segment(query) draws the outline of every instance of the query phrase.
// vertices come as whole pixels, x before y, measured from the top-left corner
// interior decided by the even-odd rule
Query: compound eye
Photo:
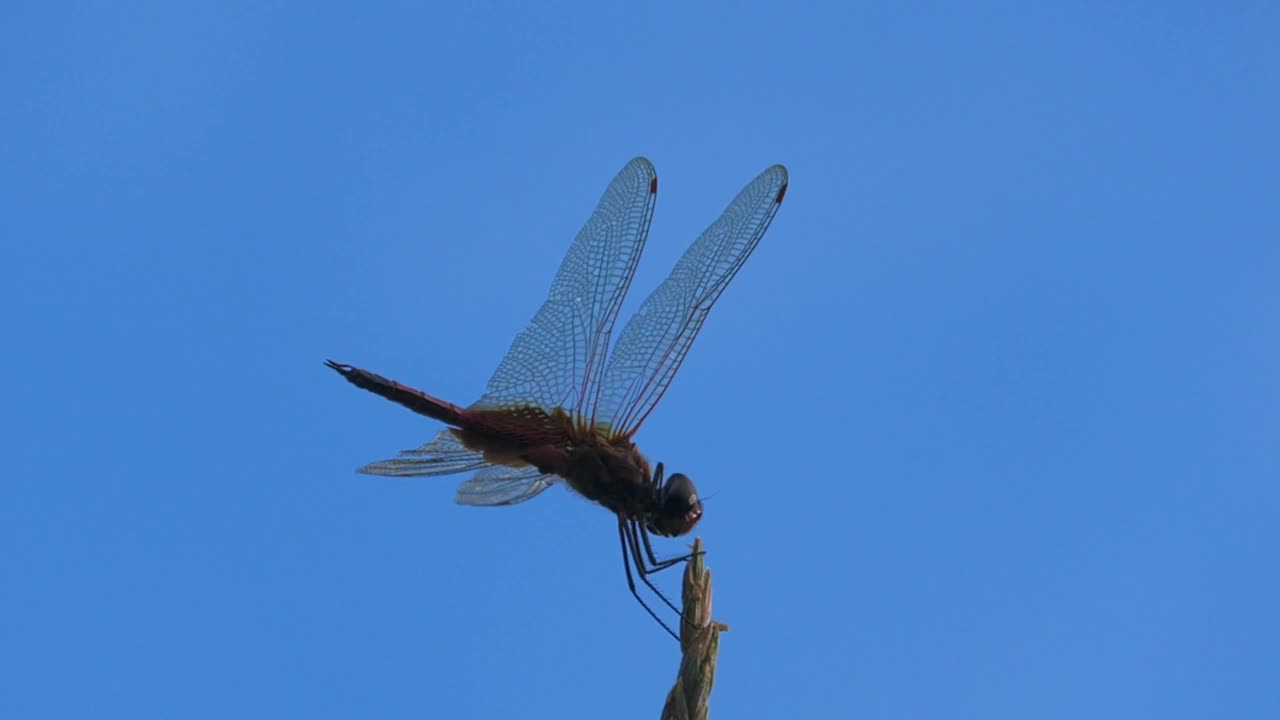
[[[675,473],[668,478],[663,490],[663,508],[665,512],[683,514],[697,507],[699,503],[695,487],[692,482],[685,474]]]
[[[656,515],[649,524],[650,529],[657,534],[670,537],[680,536],[690,531],[699,522],[702,512],[701,505],[692,481],[685,475],[677,473],[670,476],[662,489],[660,507]]]

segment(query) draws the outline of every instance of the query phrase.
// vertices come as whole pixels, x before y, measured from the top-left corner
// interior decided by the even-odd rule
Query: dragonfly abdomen
[[[460,425],[466,411],[462,408],[374,373],[352,366],[328,360],[324,363],[343,376],[347,381],[356,386],[395,402],[415,412],[451,425]]]

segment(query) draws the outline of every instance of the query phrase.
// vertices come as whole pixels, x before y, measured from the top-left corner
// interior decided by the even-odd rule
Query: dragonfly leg
[[[654,571],[646,567],[641,553],[640,544],[636,537],[637,533],[634,523],[626,522],[624,526],[624,532],[631,556],[635,560],[636,569],[642,580],[667,606],[677,613],[681,612],[648,578],[649,574]]]
[[[649,580],[648,574],[661,570],[683,561],[688,558],[679,558],[655,564],[660,566],[655,568],[646,568],[641,552],[641,544],[636,535],[647,538],[646,533],[636,520],[625,524],[623,533],[630,546],[631,554],[635,561],[637,571],[643,581],[655,595],[659,597],[667,606],[681,617],[682,622],[694,627],[693,623],[666,597],[664,593]]]
[[[625,571],[629,588],[635,598],[652,618],[670,635],[678,641],[679,637],[649,606],[641,597],[637,590],[631,570],[631,559],[634,549],[634,540],[631,536],[625,520],[619,516],[619,533],[622,549]],[[648,586],[657,592],[653,585],[649,582],[642,571],[640,571],[641,577]],[[658,592],[660,596],[670,607],[671,603]],[[636,553],[637,564],[639,564],[639,557]]]
[[[645,572],[657,572],[677,564],[688,561],[694,557],[696,553],[690,553],[685,555],[663,560],[658,560],[652,548],[650,537],[648,531],[639,522],[635,522],[633,527],[635,532],[641,538],[649,564]]]
[[[692,553],[678,557],[659,560],[653,550],[649,533],[639,521],[631,521],[631,533],[640,538],[648,563],[642,571],[647,574],[660,571],[686,561],[693,557]],[[636,563],[641,564],[638,558]]]

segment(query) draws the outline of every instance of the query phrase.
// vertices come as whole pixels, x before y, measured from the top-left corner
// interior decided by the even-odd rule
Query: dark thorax
[[[564,476],[570,487],[588,499],[598,503],[618,514],[633,518],[645,517],[654,511],[656,502],[649,463],[628,439],[610,442],[601,438],[593,438],[569,449],[568,465]]]

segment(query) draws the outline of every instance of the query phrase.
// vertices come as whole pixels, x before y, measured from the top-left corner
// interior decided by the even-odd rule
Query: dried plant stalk
[[[711,573],[705,568],[705,557],[700,537],[696,538],[692,546],[693,556],[687,563],[683,581],[682,596],[683,613],[688,622],[681,621],[680,640],[682,659],[677,678],[669,694],[661,716],[663,720],[705,720],[708,716],[708,702],[714,679],[720,632],[728,630],[728,626],[711,620],[712,604]]]

